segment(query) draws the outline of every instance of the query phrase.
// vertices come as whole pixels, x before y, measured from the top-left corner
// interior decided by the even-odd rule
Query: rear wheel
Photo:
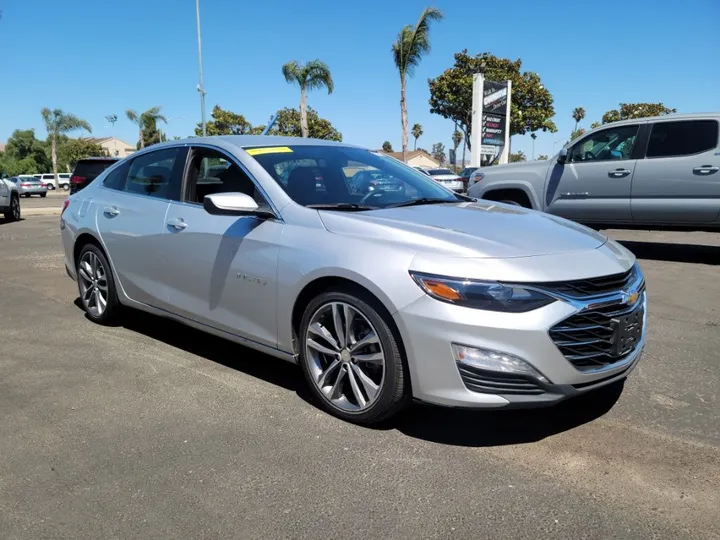
[[[94,244],[86,244],[81,250],[76,264],[80,299],[88,317],[94,322],[101,324],[110,324],[119,314],[121,307],[117,298],[117,293],[110,266],[102,250]]]
[[[4,213],[5,220],[10,222],[19,221],[21,217],[20,204],[18,195],[12,195],[9,207]]]
[[[40,196],[41,197],[43,198],[46,197],[47,193],[41,193]]]
[[[409,379],[401,350],[384,313],[373,299],[361,294],[357,295],[340,291],[332,291],[320,295],[310,302],[303,315],[300,332],[301,364],[306,379],[312,392],[322,407],[332,414],[345,420],[366,425],[376,424],[398,413],[408,401],[410,392]]]
[[[63,184],[62,187],[63,190],[68,191],[70,188],[69,184]]]

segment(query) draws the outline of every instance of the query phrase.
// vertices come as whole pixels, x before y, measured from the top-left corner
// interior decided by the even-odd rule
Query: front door
[[[194,148],[191,152],[183,201],[170,203],[165,222],[162,261],[169,269],[166,280],[168,309],[177,314],[224,331],[273,347],[277,347],[277,276],[278,246],[284,223],[274,219],[263,219],[253,216],[216,216],[208,214],[201,205],[204,196],[211,193],[240,192],[252,195],[260,207],[268,205],[250,177],[232,158],[216,150],[205,148]]]
[[[645,158],[638,162],[632,188],[632,214],[635,221],[642,223],[686,224],[691,223],[712,223],[717,221],[720,211],[720,154],[718,150],[719,127],[716,119],[696,119],[677,121],[660,121],[653,123]]]
[[[547,212],[581,222],[611,223],[616,222],[629,222],[633,219],[630,208],[631,188],[636,165],[635,144],[639,133],[640,125],[623,125],[596,131],[575,143],[569,148],[566,164],[557,163],[549,168],[546,183],[546,205]]]
[[[162,246],[165,218],[171,199],[178,199],[186,149],[181,147],[164,149],[139,155],[110,173],[103,184],[106,189],[99,190],[96,198],[98,230],[105,245],[120,286],[130,299],[163,309],[166,292],[164,281],[171,270],[163,265],[159,256]]]
[[[0,178],[0,208],[8,207],[10,203],[10,190],[7,183],[9,181]]]

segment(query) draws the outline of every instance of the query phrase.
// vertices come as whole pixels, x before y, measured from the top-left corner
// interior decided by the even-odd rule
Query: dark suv
[[[105,170],[121,159],[116,157],[92,157],[88,158],[84,158],[78,161],[72,173],[70,181],[70,193],[72,194],[77,192],[84,188]]]

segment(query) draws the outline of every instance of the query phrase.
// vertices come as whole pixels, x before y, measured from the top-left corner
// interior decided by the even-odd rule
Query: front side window
[[[573,146],[570,153],[570,161],[575,163],[582,162],[625,160],[631,159],[632,154],[639,128],[638,124],[607,129],[594,133],[583,139]]]
[[[358,209],[384,208],[428,199],[434,202],[458,202],[458,197],[439,185],[427,176],[393,158],[362,149],[342,146],[297,146],[244,148],[286,192],[297,203],[306,206],[354,206]]]
[[[688,121],[660,122],[653,125],[646,154],[647,158],[682,156],[700,153],[716,148],[718,144],[718,122],[714,120],[690,120]]]
[[[206,195],[222,193],[244,193],[251,196],[260,207],[267,207],[266,201],[250,177],[239,167],[219,151],[203,148],[194,148],[192,153],[186,185],[186,192],[183,200],[191,203],[202,204]]]

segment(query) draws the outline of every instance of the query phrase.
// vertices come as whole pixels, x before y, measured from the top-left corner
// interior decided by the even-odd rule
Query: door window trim
[[[569,159],[567,163],[575,165],[597,163],[604,163],[624,161],[629,161],[639,159],[637,153],[638,143],[641,142],[641,137],[643,134],[646,123],[637,122],[639,123],[633,123],[614,126],[610,123],[606,128],[591,132],[569,147],[568,156],[572,156],[572,152],[575,147],[582,144],[591,137],[595,136],[600,133],[614,129],[628,127],[637,127],[638,129],[634,146],[629,158],[620,160],[614,159],[601,159],[589,161],[573,161]]]
[[[648,138],[645,150],[643,153],[643,157],[650,160],[655,159],[679,158],[697,156],[711,151],[718,148],[720,145],[720,122],[714,118],[691,118],[689,119],[684,119],[660,120],[649,123]],[[695,153],[689,154],[666,155],[662,156],[647,156],[647,151],[649,148],[649,144],[652,131],[656,125],[661,124],[688,122],[696,122],[698,121],[706,121],[715,122],[718,127],[718,137],[715,142],[715,146]]]
[[[245,166],[233,155],[226,150],[210,144],[192,142],[187,145],[188,149],[185,166],[183,172],[181,195],[181,200],[173,202],[195,206],[202,206],[202,203],[196,203],[185,200],[187,193],[187,184],[193,151],[200,148],[213,151],[219,154],[230,163],[237,166],[251,181],[262,197],[265,201],[277,220],[283,221],[277,208],[265,190]]]

